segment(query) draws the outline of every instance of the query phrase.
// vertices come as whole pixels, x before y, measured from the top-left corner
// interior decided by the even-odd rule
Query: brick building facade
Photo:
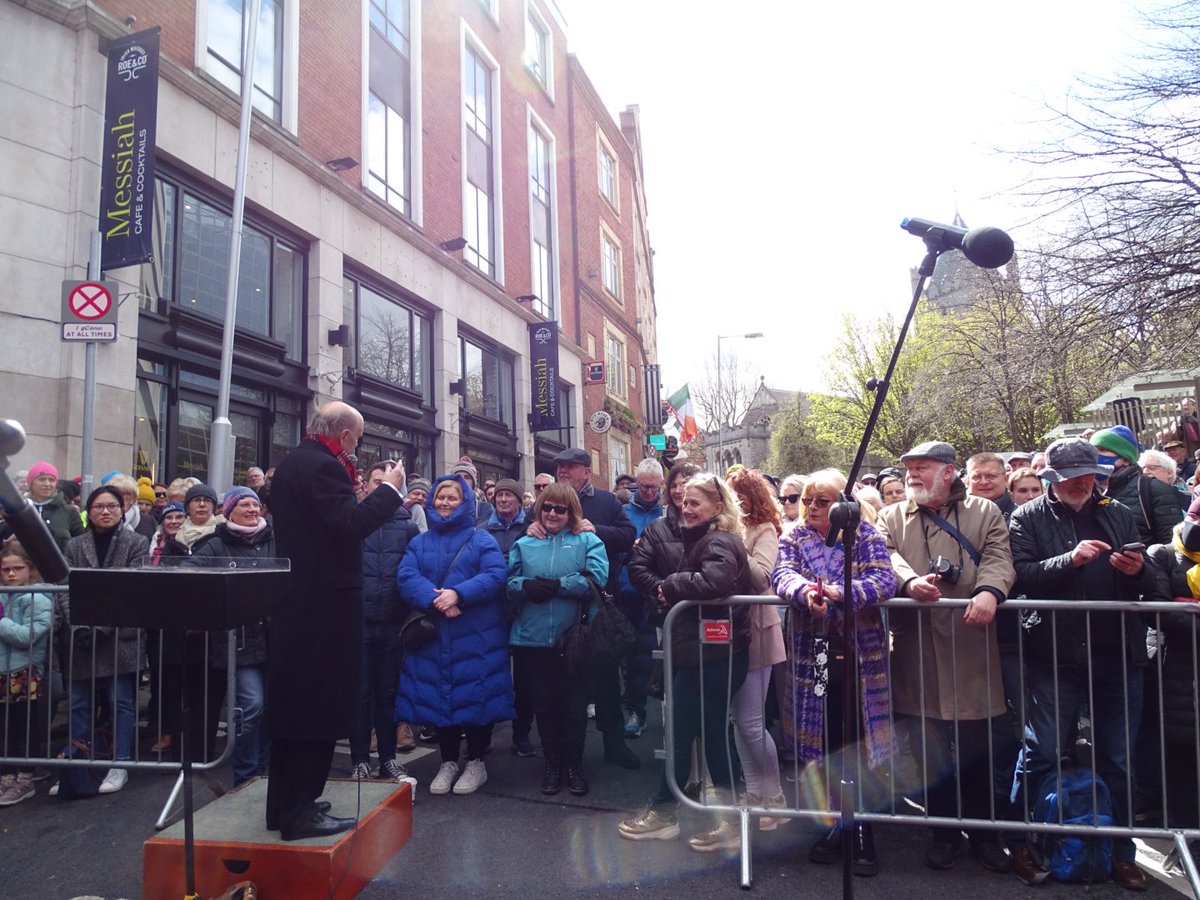
[[[655,361],[654,301],[636,106],[614,120],[568,48],[566,23],[552,0],[323,0],[262,0],[230,409],[236,439],[234,481],[252,464],[269,465],[295,443],[316,404],[339,397],[359,407],[368,420],[360,460],[403,455],[411,472],[442,473],[463,453],[473,456],[482,474],[531,478],[566,444],[592,449],[600,484],[642,458],[644,368]],[[207,474],[209,429],[215,406],[236,155],[242,26],[249,0],[0,0],[0,20],[14,47],[0,77],[0,96],[20,126],[0,143],[0,155],[12,177],[0,193],[0,258],[12,289],[0,303],[7,416],[21,420],[29,433],[28,460],[48,458],[73,475],[81,461],[83,347],[58,340],[59,281],[84,277],[98,208],[106,45],[128,31],[161,26],[154,261],[104,273],[120,284],[119,340],[99,346],[95,468],[164,477]],[[563,428],[530,433],[529,324],[558,323]],[[610,362],[606,385],[584,386],[584,363]],[[617,424],[604,436],[587,428],[588,416],[607,408]]]

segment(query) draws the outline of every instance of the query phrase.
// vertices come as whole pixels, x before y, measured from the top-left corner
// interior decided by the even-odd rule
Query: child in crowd
[[[0,748],[3,756],[35,758],[43,754],[45,729],[44,717],[48,670],[48,648],[54,604],[48,594],[40,592],[6,593],[0,620]],[[37,583],[40,576],[28,554],[15,539],[10,539],[0,551],[0,579],[7,588],[22,587]],[[0,806],[12,806],[34,796],[33,766],[3,766],[0,770]]]

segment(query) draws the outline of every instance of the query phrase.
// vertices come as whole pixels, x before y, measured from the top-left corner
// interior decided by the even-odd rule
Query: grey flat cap
[[[945,464],[956,464],[956,449],[948,443],[937,441],[927,441],[916,446],[900,457],[902,463],[911,459],[926,458]]]

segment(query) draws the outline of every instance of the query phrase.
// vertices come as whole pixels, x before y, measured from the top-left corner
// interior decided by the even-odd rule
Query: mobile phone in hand
[[[1139,542],[1131,542],[1122,546],[1120,552],[1140,552],[1146,549],[1146,544]]]

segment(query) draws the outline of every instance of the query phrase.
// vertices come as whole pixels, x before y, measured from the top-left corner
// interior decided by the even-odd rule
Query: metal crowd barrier
[[[854,819],[869,823],[987,830],[1011,834],[1053,834],[1168,841],[1175,847],[1167,859],[1179,865],[1195,896],[1200,899],[1200,876],[1187,844],[1200,838],[1200,699],[1200,688],[1192,692],[1190,756],[1196,795],[1185,800],[1168,789],[1167,743],[1162,680],[1165,654],[1187,654],[1194,686],[1200,684],[1200,603],[1087,601],[1012,598],[999,606],[996,616],[1046,616],[1057,648],[1058,612],[1084,613],[1088,652],[1085,718],[1090,718],[1094,705],[1095,672],[1091,652],[1093,619],[1112,614],[1137,615],[1148,629],[1148,644],[1155,651],[1145,669],[1142,722],[1125,721],[1124,748],[1127,765],[1124,807],[1113,811],[1129,824],[1100,826],[1042,822],[1032,820],[1030,811],[1037,787],[1024,772],[1020,777],[1026,799],[1019,817],[1006,818],[998,808],[996,785],[990,793],[989,818],[964,816],[959,759],[955,753],[956,816],[935,816],[927,813],[930,784],[897,785],[897,769],[911,765],[918,772],[928,772],[927,736],[921,727],[919,748],[899,752],[875,777],[883,780],[887,802],[872,810],[861,803],[866,766],[861,752],[853,752],[855,789]],[[783,610],[789,605],[776,596],[740,595],[717,601],[685,601],[672,606],[663,624],[665,750],[656,754],[665,760],[667,781],[677,800],[689,809],[737,817],[741,831],[740,872],[742,888],[752,887],[752,821],[761,816],[810,819],[830,825],[843,819],[839,810],[802,804],[805,784],[813,795],[813,770],[801,767],[795,752],[795,732],[783,734],[783,744],[792,741],[788,782],[796,783],[796,801],[786,808],[746,805],[739,801],[735,783],[733,803],[710,803],[704,790],[697,801],[688,796],[675,779],[671,756],[674,735],[672,622],[688,608],[735,605],[777,605]],[[1152,786],[1161,805],[1162,825],[1138,824],[1138,791],[1138,749],[1147,745],[1155,749],[1159,783]],[[1025,628],[1017,627],[1016,655],[1020,665],[1017,697],[1007,697],[1014,737],[1023,748],[1028,735]],[[886,623],[890,610],[912,610],[924,616],[936,610],[965,609],[969,601],[944,599],[932,604],[897,598],[881,604]],[[1164,646],[1163,615],[1188,615],[1191,635],[1184,648]],[[1005,727],[1004,714],[989,720],[988,770],[995,775],[995,727]],[[1121,628],[1120,654],[1128,704],[1129,647],[1125,629]],[[917,630],[920,682],[924,685],[924,628]],[[784,626],[785,646],[791,660],[795,619],[788,618]],[[1075,768],[1089,769],[1094,783],[1098,772],[1095,753],[1089,752],[1086,766],[1077,762]],[[1172,806],[1185,806],[1194,801],[1186,824],[1171,813]],[[824,797],[831,797],[830,784],[839,776],[826,765]],[[1059,662],[1054,651],[1053,695],[1059,698]],[[984,669],[988,689],[1001,674],[991,670],[990,655]],[[1061,753],[1054,769],[1060,782],[1065,768]],[[786,696],[794,697],[794,668],[787,666],[791,679]],[[861,745],[861,697],[856,731]],[[830,761],[828,728],[823,761]],[[787,731],[785,711],[780,709],[781,731]],[[733,742],[726,727],[725,739],[732,757]],[[951,656],[958,655],[951,631]],[[701,667],[706,643],[701,633]],[[894,706],[890,726],[897,733]],[[826,698],[826,704],[841,702],[840,697]],[[705,746],[702,714],[700,746]],[[889,652],[889,691],[893,684]],[[952,724],[957,738],[959,719]],[[921,710],[927,712],[922,690]],[[889,630],[889,649],[895,644]]]
[[[0,603],[7,607],[10,596],[29,593],[50,595],[54,605],[48,641],[49,666],[43,674],[41,706],[35,721],[33,703],[0,701],[0,766],[60,770],[67,766],[180,773],[155,826],[159,830],[171,824],[182,789],[181,746],[154,751],[153,746],[172,715],[178,717],[177,741],[184,724],[180,698],[168,696],[164,687],[177,692],[180,682],[166,672],[187,660],[176,659],[183,638],[156,630],[66,625],[61,604],[69,589],[64,585],[41,585],[0,588]],[[242,725],[242,710],[236,706],[236,669],[237,631],[230,630],[226,644],[225,698],[217,716],[225,723],[224,738],[209,713],[211,682],[207,676],[195,694],[202,705],[201,735],[217,730],[215,753],[208,758],[206,739],[195,754],[192,766],[218,795],[224,790],[209,774],[229,760]],[[116,673],[121,635],[138,630],[140,647],[132,674],[134,681],[134,729],[131,760],[116,760],[116,707],[104,689],[113,676],[97,675],[99,658],[93,651],[89,666],[83,659],[86,648],[94,648],[98,635],[112,633],[111,656],[100,654]],[[72,684],[83,684],[88,697],[90,730],[97,758],[68,757],[68,750],[87,735],[76,733],[70,710]],[[201,668],[207,673],[211,663],[211,633],[195,640],[193,654],[203,653]],[[110,748],[100,747],[94,738],[102,725],[105,738],[111,733]],[[101,703],[110,717],[98,722],[97,710]],[[31,632],[29,645],[20,648],[31,654],[36,643]],[[0,643],[0,670],[7,658],[4,645]]]

